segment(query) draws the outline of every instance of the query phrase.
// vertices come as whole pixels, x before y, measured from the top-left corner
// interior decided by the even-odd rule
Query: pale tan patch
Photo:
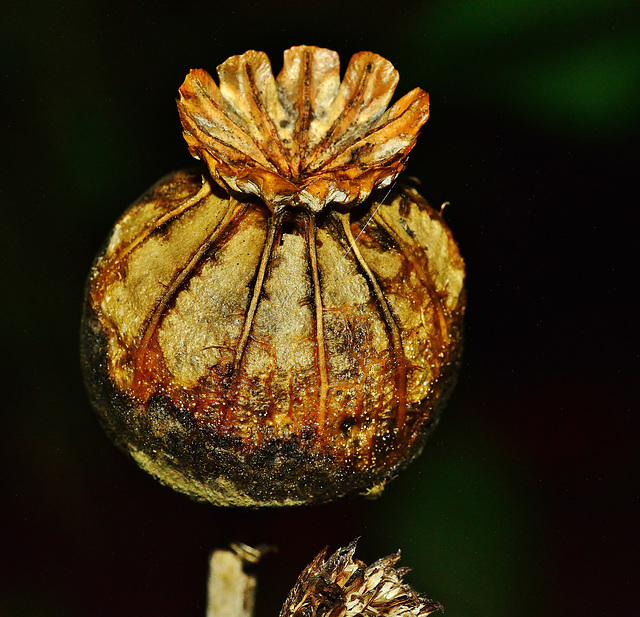
[[[265,230],[259,225],[247,225],[242,226],[203,266],[199,276],[192,278],[188,287],[178,294],[174,307],[167,312],[158,333],[158,338],[167,366],[177,381],[185,385],[194,385],[201,377],[206,377],[211,367],[223,359],[232,362],[244,320],[251,290],[250,283],[258,266],[265,237]]]
[[[125,345],[130,347],[141,334],[144,324],[160,299],[173,280],[220,221],[229,205],[229,201],[212,196],[185,213],[171,223],[164,234],[151,235],[124,257],[126,275],[113,281],[106,289],[102,298],[101,309],[103,313],[113,324]],[[141,233],[143,229],[136,229],[137,233]]]
[[[308,259],[306,243],[304,237],[285,234],[281,245],[274,250],[272,257],[273,265],[264,286],[264,298],[260,303],[254,321],[253,335],[257,338],[268,338],[273,350],[278,369],[286,373],[304,371],[313,366],[315,361],[314,340],[315,319],[309,302],[310,294],[309,278],[307,273]],[[252,372],[255,368],[248,366],[247,371]],[[259,372],[265,368],[255,367]]]

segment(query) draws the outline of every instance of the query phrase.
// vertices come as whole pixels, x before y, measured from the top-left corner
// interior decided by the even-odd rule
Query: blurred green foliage
[[[447,424],[439,428],[437,442],[417,465],[390,485],[383,499],[372,507],[375,515],[369,534],[385,540],[380,543],[388,553],[401,548],[403,562],[415,571],[409,578],[416,588],[441,601],[449,615],[506,615],[523,614],[522,599],[532,595],[540,582],[538,572],[542,564],[536,545],[541,532],[536,517],[535,489],[517,461],[508,452],[487,448],[488,435],[476,418],[467,418],[467,426],[454,432]],[[473,414],[473,405],[470,401],[463,409],[451,409],[451,413]]]
[[[625,0],[572,0],[561,2],[550,0],[516,0],[473,1],[423,3],[422,10],[404,33],[398,45],[407,45],[406,55],[419,54],[424,60],[424,67],[414,67],[446,85],[454,93],[478,99],[474,103],[496,108],[520,117],[522,121],[553,131],[568,132],[585,137],[601,137],[610,130],[615,135],[628,130],[630,125],[638,127],[637,102],[640,95],[640,42],[637,19],[637,6]]]

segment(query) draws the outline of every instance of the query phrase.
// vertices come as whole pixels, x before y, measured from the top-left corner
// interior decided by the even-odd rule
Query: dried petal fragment
[[[353,205],[363,202],[374,189],[390,184],[403,168],[406,157],[415,143],[418,132],[428,117],[428,95],[420,89],[414,89],[385,112],[398,80],[398,73],[387,60],[368,51],[353,56],[339,84],[339,58],[335,52],[311,46],[299,46],[286,51],[283,68],[276,80],[272,75],[270,61],[264,53],[252,51],[230,58],[218,67],[220,86],[203,70],[192,70],[180,89],[179,109],[186,141],[193,156],[205,161],[214,179],[232,191],[257,195],[274,211],[290,205],[315,213],[331,203]]]

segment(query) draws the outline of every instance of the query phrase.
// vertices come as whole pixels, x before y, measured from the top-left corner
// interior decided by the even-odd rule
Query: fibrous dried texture
[[[108,430],[141,466],[168,485],[195,497],[223,505],[285,505],[327,501],[345,495],[375,493],[419,452],[455,378],[464,303],[462,259],[446,225],[413,188],[402,186],[385,196],[378,192],[350,209],[319,208],[289,198],[231,194],[219,175],[220,164],[205,157],[209,172],[178,172],[159,182],[126,212],[114,229],[90,276],[83,325],[83,359],[88,388]]]
[[[301,574],[280,613],[280,617],[424,617],[442,609],[441,605],[418,594],[401,579],[410,569],[394,567],[400,557],[400,553],[380,559],[369,566],[354,558],[356,542],[352,542],[349,546],[340,549],[327,559],[325,551],[321,552]]]

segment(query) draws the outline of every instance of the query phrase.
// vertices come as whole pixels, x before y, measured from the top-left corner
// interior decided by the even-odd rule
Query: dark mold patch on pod
[[[82,325],[82,364],[91,400],[110,436],[148,472],[177,490],[218,505],[270,506],[318,503],[356,494],[379,494],[387,481],[419,454],[455,380],[461,345],[461,323],[464,307],[464,264],[444,220],[415,190],[399,182],[392,191],[381,190],[396,179],[428,113],[428,96],[417,88],[386,110],[398,77],[391,64],[373,53],[356,54],[340,83],[337,54],[314,47],[299,47],[286,51],[284,68],[274,79],[267,56],[255,51],[231,58],[218,68],[220,88],[205,71],[191,71],[180,91],[179,109],[189,150],[207,167],[168,175],[148,191],[120,218],[90,273]]]

